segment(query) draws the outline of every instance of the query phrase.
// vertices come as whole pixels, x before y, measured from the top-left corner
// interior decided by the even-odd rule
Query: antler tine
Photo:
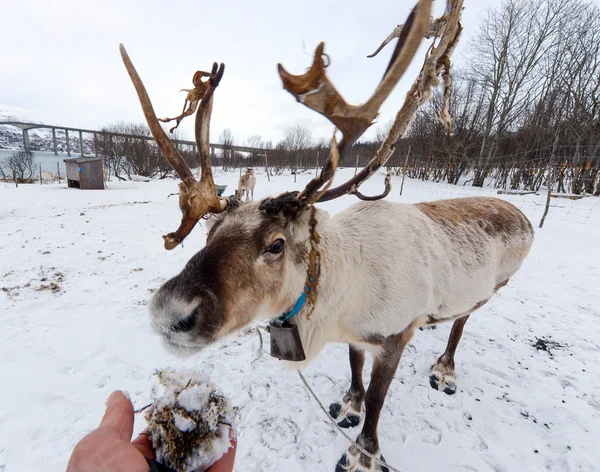
[[[429,39],[434,37],[439,36],[445,24],[446,20],[446,13],[445,15],[437,19],[431,21],[425,38]],[[367,56],[367,58],[372,58],[378,55],[381,50],[389,44],[393,39],[401,36],[401,32],[404,25],[400,25],[396,26],[392,32],[380,45],[373,53]]]
[[[224,72],[224,64],[219,65],[215,62],[212,69],[209,81],[209,86],[202,100],[196,116],[195,125],[195,135],[201,163],[202,172],[201,181],[205,181],[214,187],[214,183],[212,175],[212,170],[210,156],[210,124],[213,101],[213,95],[216,88],[219,84]]]
[[[391,189],[391,182],[392,172],[391,170],[387,172],[385,179],[385,190],[380,195],[370,196],[366,196],[361,193],[357,190],[352,193],[360,199],[366,201],[372,201],[382,199],[386,197],[390,193]]]
[[[450,63],[450,57],[458,42],[462,29],[460,22],[463,0],[448,0],[443,31],[438,45],[429,51],[419,75],[407,94],[404,104],[397,114],[394,122],[387,137],[371,161],[358,173],[344,184],[323,193],[318,201],[322,202],[331,200],[346,194],[357,194],[358,187],[384,165],[393,153],[395,144],[402,136],[410,124],[420,106],[428,100],[431,94],[431,89],[439,84],[438,77],[442,71],[449,73]],[[449,84],[449,79],[445,78],[445,83]]]
[[[398,25],[390,34],[380,45],[372,54],[368,55],[367,54],[367,58],[372,58],[378,55],[379,52],[388,44],[395,38],[399,37],[404,25]]]
[[[290,74],[279,64],[279,72],[285,89],[296,97],[297,101],[322,114],[339,128],[343,136],[338,149],[341,160],[356,141],[374,121],[381,106],[410,64],[427,30],[431,8],[432,0],[420,0],[403,26],[398,44],[382,80],[374,93],[367,102],[359,106],[348,104],[338,92],[325,73],[325,69],[329,64],[324,62],[324,42],[318,45],[311,68],[305,74],[298,76]],[[320,188],[333,178],[335,171],[328,160],[325,164],[320,177],[311,181],[299,196],[302,200],[311,201]]]
[[[163,236],[165,248],[169,250],[181,243],[193,229],[198,221],[208,213],[218,213],[229,207],[232,202],[228,199],[218,199],[212,175],[210,158],[209,129],[213,94],[223,75],[224,65],[213,64],[213,69],[207,84],[202,82],[202,94],[197,96],[201,102],[196,114],[195,131],[198,148],[201,157],[202,175],[199,183],[193,176],[191,171],[181,155],[169,139],[159,123],[152,106],[150,99],[140,78],[122,43],[120,49],[123,60],[137,92],[146,120],[154,138],[161,152],[175,170],[182,180],[179,186],[179,205],[182,212],[182,218],[179,228],[174,232]],[[184,118],[185,113],[178,118]]]
[[[336,138],[334,133],[331,143],[329,156],[319,176],[314,178],[310,181],[302,192],[298,195],[298,199],[305,205],[309,205],[318,200],[331,184],[340,160],[340,153]],[[324,185],[325,186],[323,190],[319,191]]]
[[[151,101],[142,81],[133,64],[123,44],[120,44],[120,54],[138,95],[142,109],[151,132],[161,152],[174,169],[181,179],[188,186],[192,184],[196,181],[191,171],[185,162],[182,156],[170,140],[160,125],[153,108]]]

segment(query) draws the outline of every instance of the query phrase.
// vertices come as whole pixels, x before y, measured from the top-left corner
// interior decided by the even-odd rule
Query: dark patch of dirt
[[[552,357],[555,350],[565,349],[568,347],[566,344],[562,344],[552,340],[550,337],[536,337],[534,342],[532,342],[532,347],[536,348],[536,350],[546,352]]]

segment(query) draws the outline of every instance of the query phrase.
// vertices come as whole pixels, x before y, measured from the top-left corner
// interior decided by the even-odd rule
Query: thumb
[[[107,407],[103,418],[100,424],[99,429],[109,430],[116,434],[122,440],[130,441],[133,432],[134,416],[134,408],[129,398],[120,391],[114,391],[109,397],[107,401]]]

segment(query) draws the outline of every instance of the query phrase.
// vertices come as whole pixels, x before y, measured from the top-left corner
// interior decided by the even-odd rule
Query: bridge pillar
[[[23,129],[23,138],[24,150],[27,152],[31,151],[30,150],[30,145],[28,131],[27,129]]]
[[[54,154],[57,155],[58,155],[57,148],[56,129],[55,128],[52,128],[53,142],[53,146]]]
[[[80,148],[80,153],[81,157],[84,157],[84,146],[82,134],[82,133],[81,129],[79,132]]]
[[[93,140],[94,156],[97,157],[98,157],[98,150],[97,152],[98,140],[97,134],[95,131],[93,134]]]
[[[71,151],[69,139],[69,133],[68,129],[65,129],[66,142],[67,150],[67,155],[70,156],[71,156]]]

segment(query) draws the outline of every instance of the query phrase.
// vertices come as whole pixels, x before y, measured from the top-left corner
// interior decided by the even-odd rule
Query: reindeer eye
[[[278,239],[269,247],[268,251],[275,254],[278,254],[282,252],[284,248],[284,240],[282,239]]]

